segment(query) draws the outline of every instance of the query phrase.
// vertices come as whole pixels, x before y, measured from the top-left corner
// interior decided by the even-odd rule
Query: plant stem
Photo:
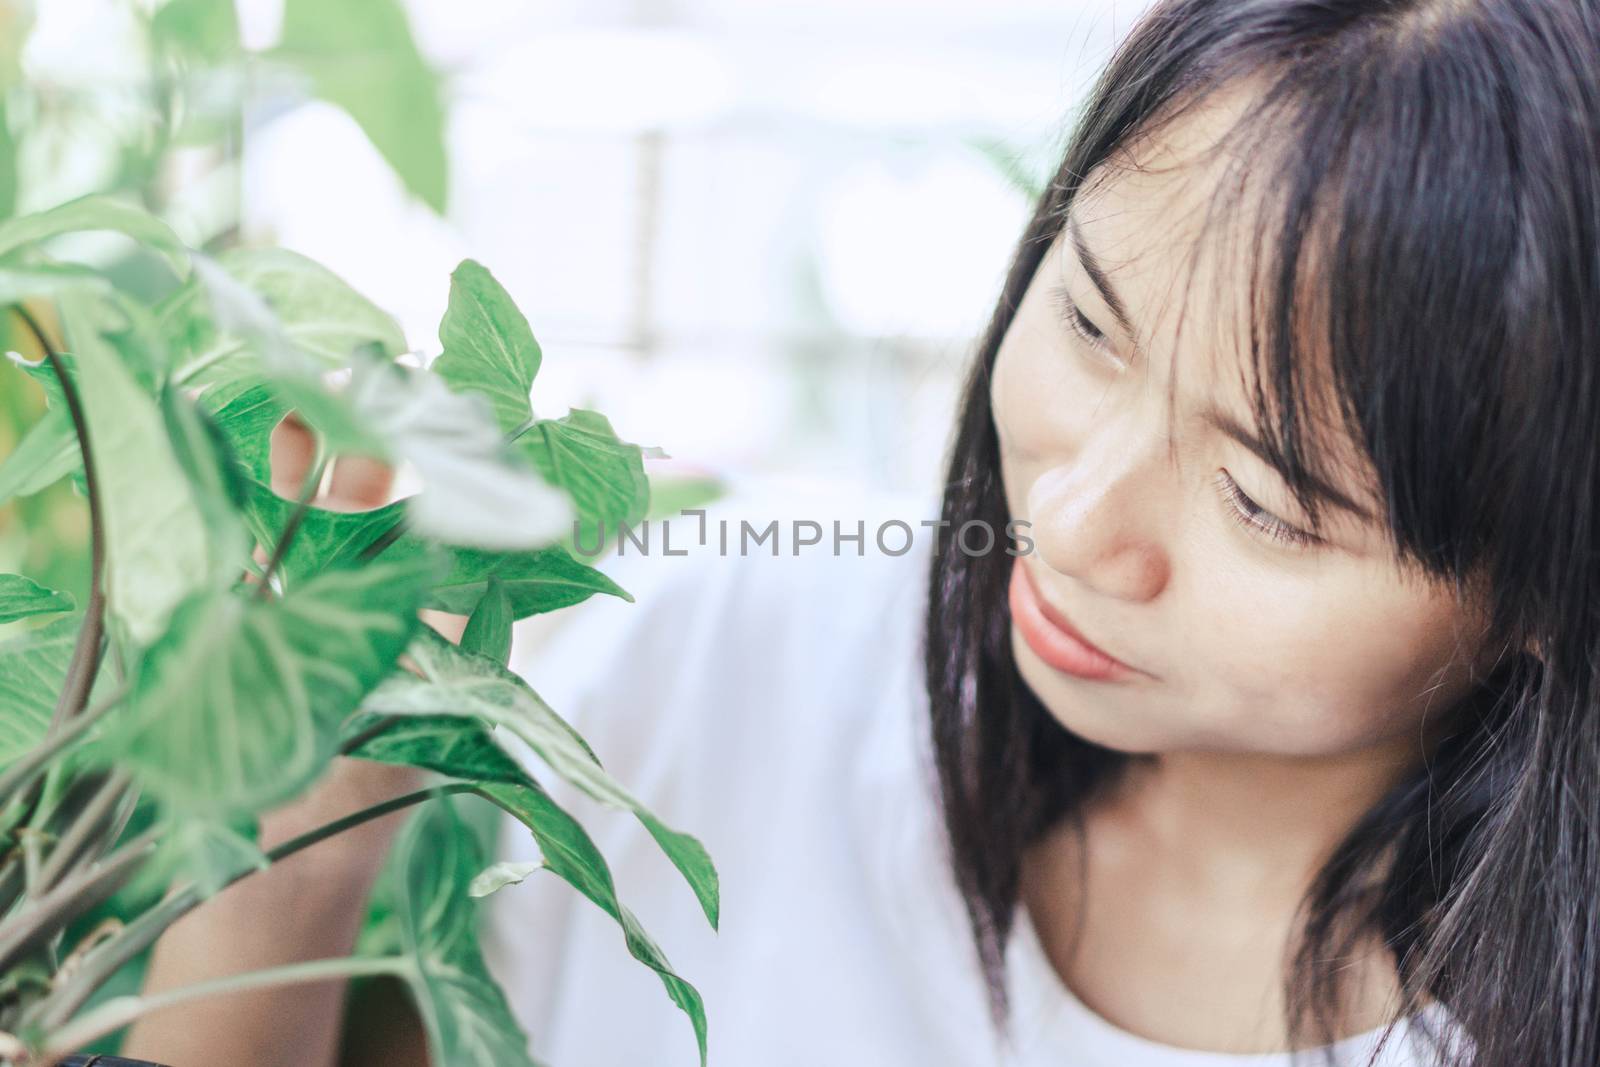
[[[122,802],[131,786],[131,776],[127,771],[118,770],[112,772],[58,842],[40,872],[34,888],[39,895],[47,892],[61,879],[70,866],[78,862],[88,851],[96,846],[96,836],[103,833],[113,812]],[[102,848],[105,843],[103,839],[99,843]]]
[[[60,695],[52,716],[52,725],[58,725],[77,715],[86,706],[103,651],[105,600],[103,583],[105,564],[106,542],[97,473],[86,418],[76,386],[67,372],[59,352],[30,312],[19,303],[11,308],[33,335],[57,377],[78,442],[83,465],[91,534],[91,579],[89,600]]]
[[[161,933],[203,900],[192,884],[182,887],[128,924],[121,933],[85,957],[70,979],[34,1006],[25,1020],[46,1029],[63,1025],[104,982],[158,939]],[[360,810],[280,844],[265,855],[274,863],[336,834],[370,820],[433,797],[470,791],[476,787],[468,783],[458,782],[422,789]],[[254,871],[254,867],[230,879],[228,885]]]
[[[99,863],[76,871],[53,889],[0,922],[0,974],[12,966],[20,956],[57,931],[72,917],[85,911],[107,898],[124,884],[150,855],[158,844],[157,831],[151,829]]]
[[[376,721],[341,744],[339,751],[340,755],[350,756],[368,742],[388,731],[400,718],[391,714],[377,717]]]
[[[319,487],[328,463],[329,457],[323,439],[318,436],[311,470],[301,488],[295,509],[290,515],[278,538],[272,555],[264,571],[259,586],[259,596],[264,598],[270,595],[271,579],[283,561]]]
[[[123,683],[106,698],[69,722],[47,734],[45,739],[25,756],[0,775],[0,801],[13,794],[26,785],[69,745],[85,733],[112,708],[126,698],[131,687]]]
[[[147,996],[125,996],[112,999],[58,1031],[49,1038],[44,1060],[66,1055],[91,1042],[124,1027],[143,1015],[192,1000],[274,986],[370,975],[405,975],[412,971],[411,961],[401,957],[335,957],[301,962],[202,982]]]
[[[357,559],[362,562],[367,562],[379,555],[396,542],[406,531],[409,525],[407,518],[403,517],[371,543],[360,551]]]
[[[472,791],[477,787],[473,783],[455,782],[421,789],[363,809],[323,825],[280,844],[266,853],[269,861],[276,862],[303,849],[368,821],[432,798]]]

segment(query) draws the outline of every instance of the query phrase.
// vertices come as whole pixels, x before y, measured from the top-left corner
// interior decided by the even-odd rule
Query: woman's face
[[[1214,184],[1214,164],[1195,162],[1191,152],[1219,132],[1229,113],[1218,107],[1176,125],[1139,156],[1158,168],[1092,174],[1029,286],[998,353],[990,388],[1010,517],[1029,523],[1034,548],[1014,561],[1012,644],[1021,675],[1045,706],[1070,730],[1096,743],[1129,752],[1209,751],[1340,757],[1379,747],[1419,752],[1419,735],[1488,668],[1480,618],[1445,588],[1401,571],[1384,535],[1367,466],[1353,449],[1321,457],[1328,483],[1353,506],[1326,505],[1322,541],[1300,536],[1309,527],[1282,478],[1239,439],[1255,432],[1242,376],[1249,355],[1236,330],[1245,286],[1212,255],[1198,260],[1179,345],[1177,319],[1193,245]],[[1093,644],[1131,669],[1100,678],[1056,626],[1038,624],[1039,601]],[[1245,248],[1241,229],[1224,244]],[[1223,308],[1214,293],[1241,300]],[[1248,222],[1213,221],[1215,230]]]

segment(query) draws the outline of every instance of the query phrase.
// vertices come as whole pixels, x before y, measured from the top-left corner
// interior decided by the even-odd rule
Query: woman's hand
[[[366,900],[406,812],[401,811],[365,823],[285,859],[236,883],[174,924],[155,947],[144,989],[149,992],[302,960],[350,954],[365,913]],[[339,1052],[345,983],[331,981],[274,988],[193,1002],[147,1016],[133,1026],[123,1053],[180,1067],[232,1063],[263,1067],[330,1067]],[[425,775],[416,769],[338,757],[315,787],[291,804],[261,819],[261,845],[265,849],[347,814],[422,787]],[[367,457],[339,456],[312,502],[319,507],[353,512],[387,504],[393,487],[393,469]],[[314,461],[314,441],[308,429],[292,415],[274,430],[271,441],[271,484],[279,495],[297,500]],[[451,640],[459,640],[465,618],[425,611],[424,619]],[[425,1062],[419,1044],[415,1063]]]

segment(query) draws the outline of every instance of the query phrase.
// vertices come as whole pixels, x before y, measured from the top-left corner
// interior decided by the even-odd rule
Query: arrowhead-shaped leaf
[[[86,231],[114,231],[122,233],[163,254],[180,277],[186,276],[189,268],[188,250],[168,225],[135,204],[99,195],[89,195],[44,211],[0,222],[0,257],[25,247],[69,232]]]
[[[485,966],[477,940],[476,905],[466,888],[484,864],[473,834],[447,802],[437,801],[425,805],[411,821],[399,845],[404,873],[397,915],[404,945],[415,966],[410,976],[416,1003],[428,1034],[432,1062],[453,1067],[534,1067],[525,1038],[503,994]]]
[[[470,259],[462,262],[452,275],[449,303],[439,331],[443,352],[430,367],[455,391],[479,393],[489,399],[501,432],[510,434],[532,418],[529,394],[541,360],[541,352],[528,323],[507,292],[482,265]]]
[[[302,255],[280,248],[235,249],[218,257],[215,264],[239,285],[259,297],[276,320],[283,336],[308,358],[311,368],[328,370],[346,366],[355,350],[372,345],[391,358],[406,350],[405,339],[395,320],[331,271]],[[218,297],[215,289],[199,277],[163,304],[158,317],[173,349],[173,380],[181,385],[220,384],[254,380],[261,369],[251,351],[252,337],[212,318],[212,302]]]
[[[413,193],[441,214],[446,208],[448,170],[444,139],[445,114],[439,80],[417,50],[400,0],[285,0],[281,39],[273,57],[293,64],[310,77],[315,95],[346,110]]]
[[[202,582],[213,566],[206,525],[167,435],[161,413],[152,397],[139,386],[124,360],[101,331],[103,308],[79,294],[66,294],[59,303],[77,359],[77,375],[98,475],[99,501],[107,537],[105,582],[108,614],[121,623],[136,642],[147,645],[158,636],[175,605]]]
[[[0,645],[0,769],[28,751],[44,737],[70,661],[82,619],[76,615],[57,620]]]
[[[634,598],[604,573],[575,559],[566,549],[558,545],[521,552],[493,552],[459,547],[450,551],[450,569],[430,593],[430,607],[457,614],[471,613],[484,596],[490,578],[496,579],[504,586],[515,620],[580,603],[599,592],[631,602]],[[414,551],[415,540],[404,538],[394,547],[397,552]]]
[[[612,874],[601,852],[584,828],[501,748],[482,724],[471,717],[427,716],[401,721],[355,750],[352,756],[420,767],[479,784],[478,794],[494,802],[528,828],[540,848],[544,866],[563,879],[618,922],[630,954],[658,974],[669,996],[691,1020],[704,1065],[706,1041],[706,1021],[702,1000],[693,986],[676,974],[664,954],[618,898]],[[377,720],[370,715],[352,726],[357,733]]]
[[[82,490],[82,465],[80,448],[54,367],[44,359],[31,363],[15,353],[6,353],[13,365],[36,381],[45,393],[47,408],[44,416],[31,426],[22,439],[0,465],[0,504],[13,497],[27,496],[47,488],[71,473]],[[59,357],[69,376],[75,379],[76,363],[72,356],[63,354]]]
[[[401,717],[348,753],[354,757],[398,765],[420,767],[473,782],[524,783],[529,778],[518,762],[497,743],[486,729],[472,719],[451,715]],[[384,716],[364,712],[350,721],[343,732],[347,740],[366,734],[384,721]]]
[[[419,624],[415,614],[430,575],[426,566],[376,563],[359,568],[327,571],[298,585],[281,598],[261,598],[253,587],[201,592],[184,602],[159,642],[148,650],[127,715],[116,723],[116,743],[107,746],[155,792],[171,802],[208,811],[255,812],[297,794],[322,768],[335,750],[340,723],[393,665]]]
[[[487,658],[464,651],[429,630],[423,630],[406,653],[421,673],[397,672],[371,693],[362,706],[368,712],[396,715],[469,715],[514,733],[557,773],[600,802],[634,813],[691,886],[713,928],[718,924],[719,896],[717,873],[705,849],[695,838],[665,826],[604,769],[583,739],[519,676]]]
[[[458,645],[465,651],[484,656],[503,666],[508,663],[512,644],[512,626],[514,617],[509,597],[504,585],[498,578],[491,576],[484,594],[470,616]]]
[[[469,895],[476,898],[487,896],[509,886],[520,884],[534,873],[545,868],[545,864],[541,862],[504,862],[493,864],[486,868],[473,878],[468,888]]]
[[[73,599],[69,594],[46,588],[21,575],[0,573],[0,624],[12,622],[34,615],[70,611],[75,607]]]
[[[271,480],[270,451],[270,434],[288,412],[288,406],[265,384],[237,382],[208,389],[198,399],[199,406],[211,415],[218,429],[228,443],[231,455],[254,480],[268,486]]]
[[[424,489],[411,500],[410,513],[415,530],[445,543],[500,550],[532,548],[554,542],[571,527],[572,507],[564,495],[546,483],[508,444],[493,422],[487,399],[476,394],[452,392],[437,374],[366,362],[357,366],[347,391],[350,405],[398,458],[410,463],[420,476]]]
[[[69,474],[81,470],[81,456],[78,442],[69,417],[65,411],[50,410],[28,430],[22,439],[0,464],[0,505],[14,497],[28,496],[47,488]]]
[[[640,446],[620,440],[606,418],[595,411],[573,409],[561,419],[540,419],[516,443],[551,484],[568,492],[579,515],[577,543],[586,555],[598,550],[603,538],[615,538],[621,525],[635,526],[645,515],[649,506],[649,487]]]
[[[670,998],[689,1018],[697,1041],[702,1067],[706,1061],[706,1019],[702,999],[693,986],[675,973],[666,957],[631,912],[619,901],[608,865],[587,831],[533,781],[523,785],[484,785],[477,791],[520,820],[533,834],[547,867],[612,916],[621,925],[629,953],[658,974]]]
[[[366,548],[405,519],[405,501],[397,501],[375,509],[347,512],[308,506],[280,567],[289,585],[325,569],[351,563]],[[297,503],[281,497],[261,482],[251,480],[246,483],[248,493],[247,520],[259,543],[271,551],[297,508]],[[385,555],[387,563],[419,558],[432,552],[431,546],[423,545],[414,553]]]

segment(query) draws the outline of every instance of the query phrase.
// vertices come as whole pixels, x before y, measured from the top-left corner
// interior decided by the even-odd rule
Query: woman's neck
[[[1289,759],[1209,753],[1178,753],[1132,760],[1123,775],[1086,806],[1079,823],[1064,825],[1033,848],[1024,861],[1022,896],[1052,964],[1075,994],[1113,1023],[1148,1039],[1181,1047],[1237,1052],[1271,1051],[1287,1047],[1282,998],[1286,953],[1292,949],[1305,892],[1333,849],[1411,765],[1402,745],[1333,759]],[[1341,971],[1352,979],[1344,1029],[1352,1033],[1381,1025],[1396,993],[1392,962],[1380,945],[1368,943],[1359,958],[1340,961]]]
[[[1369,748],[1336,757],[1289,757],[1253,754],[1197,752],[1170,753],[1136,760],[1100,801],[1099,809],[1138,830],[1146,846],[1184,867],[1235,868],[1252,875],[1271,873],[1302,888],[1361,818],[1414,766],[1418,756],[1414,742]]]

